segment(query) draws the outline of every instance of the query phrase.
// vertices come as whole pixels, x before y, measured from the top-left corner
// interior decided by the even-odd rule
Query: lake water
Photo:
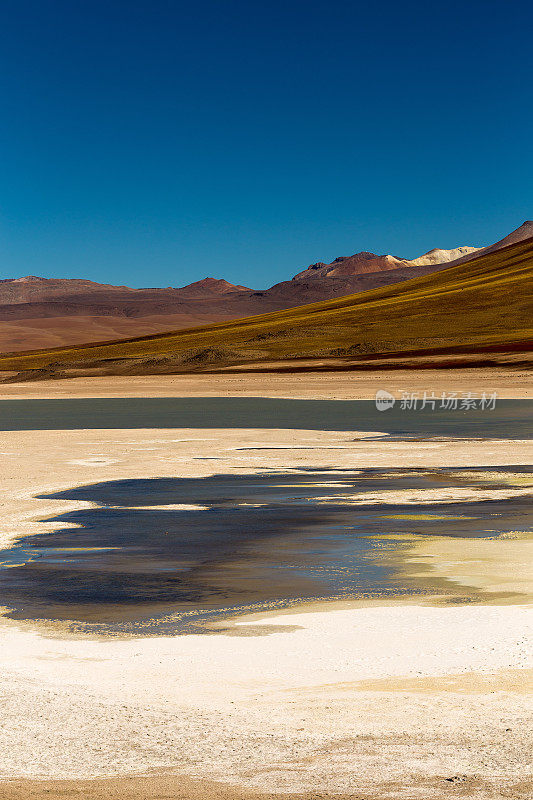
[[[381,431],[397,437],[417,437],[530,438],[533,430],[533,400],[498,400],[494,410],[447,411],[427,408],[416,411],[402,410],[397,403],[393,409],[378,413],[374,401],[360,400],[353,401],[290,399],[254,397],[200,398],[102,398],[35,400],[0,400],[0,431],[43,430],[166,428],[271,428],[331,431]]]
[[[301,598],[356,597],[380,597],[447,590],[441,584],[411,580],[401,568],[402,556],[413,537],[436,536],[471,538],[492,537],[515,530],[531,530],[531,498],[486,499],[490,492],[520,484],[533,470],[527,466],[494,468],[318,470],[304,469],[248,475],[216,475],[209,477],[122,480],[96,483],[41,497],[48,499],[91,501],[96,506],[55,516],[56,532],[28,536],[0,554],[0,603],[11,608],[10,616],[20,619],[73,620],[82,630],[99,629],[152,632],[188,630],[207,613],[288,603]],[[468,491],[469,499],[443,503],[425,499],[436,489],[443,498],[453,490]],[[186,510],[178,506],[185,504],[196,508]]]

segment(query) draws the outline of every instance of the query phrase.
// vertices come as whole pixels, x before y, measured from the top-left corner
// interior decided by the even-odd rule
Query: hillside
[[[477,251],[477,256],[486,255],[497,251],[509,246],[526,240],[533,237],[533,220],[526,220],[523,224],[502,239],[488,246]],[[469,254],[460,257],[450,263],[450,266],[453,266],[464,263],[473,257]]]
[[[316,263],[297,274],[292,280],[283,281],[267,289],[255,290],[220,279],[208,277],[183,287],[147,288],[136,289],[126,286],[117,286],[78,279],[45,278],[31,275],[19,278],[0,280],[0,353],[64,346],[153,334],[279,310],[338,297],[402,281],[438,269],[458,253],[473,252],[476,248],[462,247],[451,250],[435,249],[413,261],[365,252],[346,257],[338,257],[330,264]]]
[[[413,260],[363,251],[350,256],[339,256],[329,263],[317,262],[298,272],[292,279],[279,282],[269,288],[256,290],[220,279],[208,277],[185,286],[135,289],[130,287],[96,283],[80,279],[50,279],[34,276],[0,280],[0,352],[17,352],[160,334],[169,331],[240,319],[250,316],[288,309],[400,283],[469,261],[477,255],[485,254],[533,236],[533,223],[526,222],[508,236],[483,250],[468,246],[447,249],[435,248]]]
[[[455,266],[397,285],[275,313],[137,339],[0,357],[0,368],[9,380],[8,372],[22,372],[21,378],[108,374],[142,374],[224,369],[275,368],[318,368],[330,365],[379,366],[380,359],[456,359],[479,363],[493,362],[497,354],[514,353],[513,360],[523,361],[522,353],[529,352],[532,332],[533,238]]]
[[[164,332],[172,328],[188,327],[235,318],[260,310],[280,307],[278,303],[263,302],[260,308],[253,300],[253,291],[247,287],[234,285],[225,280],[208,277],[182,287],[135,289],[130,287],[96,283],[79,279],[48,279],[36,276],[27,276],[22,278],[0,280],[0,352],[37,349]]]

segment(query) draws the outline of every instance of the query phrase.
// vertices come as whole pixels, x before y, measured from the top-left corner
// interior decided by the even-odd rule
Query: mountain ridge
[[[530,366],[533,347],[533,322],[531,316],[533,284],[533,237],[476,258],[466,265],[457,265],[396,285],[286,310],[201,327],[125,340],[0,356],[0,370],[8,381],[99,375],[150,374],[219,371],[339,369],[366,369],[487,365]],[[502,301],[507,313],[502,317]]]
[[[339,256],[329,263],[316,262],[289,279],[260,290],[233,284],[221,278],[207,277],[186,286],[159,288],[136,288],[97,283],[83,279],[71,278],[64,279],[30,276],[0,280],[0,352],[12,352],[154,334],[170,330],[242,318],[372,290],[430,274],[451,265],[465,263],[485,252],[492,252],[533,232],[533,222],[528,220],[505,238],[483,249],[464,246],[447,250],[436,248],[413,260],[363,251],[350,256]]]

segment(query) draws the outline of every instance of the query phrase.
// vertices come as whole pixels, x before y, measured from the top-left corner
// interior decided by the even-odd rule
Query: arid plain
[[[390,534],[380,540],[379,560],[393,578],[392,589],[253,603],[220,614],[220,604],[202,617],[198,630],[177,635],[157,626],[161,612],[121,630],[104,622],[93,628],[50,618],[43,601],[42,615],[9,612],[1,621],[2,798],[274,798],[525,798],[530,796],[531,706],[532,540],[523,515],[530,489],[531,440],[524,434],[482,431],[480,435],[390,434],[376,423],[387,415],[375,413],[376,427],[340,426],[282,427],[214,427],[214,423],[170,427],[67,429],[38,422],[1,433],[4,487],[1,539],[4,556],[17,540],[57,531],[58,519],[75,533],[77,513],[93,512],[95,501],[63,497],[76,487],[165,478],[206,479],[217,474],[242,479],[268,474],[272,485],[294,474],[295,498],[312,489],[320,504],[328,504],[334,489],[353,518],[372,512],[390,519]],[[500,370],[440,371],[417,376],[395,372],[372,377],[337,374],[298,376],[176,376],[85,379],[2,386],[2,400],[117,398],[280,398],[350,401],[372,399],[378,387],[394,392],[496,392],[500,398],[529,398],[532,385],[525,372]],[[482,526],[494,532],[480,536],[417,535],[417,527],[444,518],[466,519],[485,504],[502,504]],[[368,470],[387,480],[421,473],[438,476],[436,486],[392,485],[386,490],[342,488],[346,475],[364,476]],[[520,511],[499,532],[497,516],[515,507]],[[225,559],[225,570],[239,572],[239,553]],[[198,499],[187,505],[180,496],[181,513],[194,513]]]

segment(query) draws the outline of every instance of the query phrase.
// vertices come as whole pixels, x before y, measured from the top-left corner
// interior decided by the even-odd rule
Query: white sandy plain
[[[275,616],[250,623],[239,621],[233,630],[243,636],[223,634],[108,641],[43,638],[35,631],[3,630],[0,657],[2,683],[0,747],[3,776],[49,776],[70,778],[172,769],[192,775],[270,791],[311,790],[348,791],[393,782],[405,785],[405,796],[412,796],[412,778],[435,778],[435,783],[454,776],[481,777],[489,791],[525,778],[533,705],[525,693],[531,681],[532,656],[528,642],[533,632],[533,611],[526,606],[435,607],[401,606],[336,610]]]
[[[522,591],[512,603],[435,606],[413,602],[295,611],[242,619],[214,635],[120,639],[68,638],[3,619],[0,630],[0,777],[80,777],[162,773],[169,770],[257,790],[335,792],[379,791],[381,797],[439,798],[454,785],[461,798],[528,798],[533,786],[530,769],[532,702],[526,690],[531,687],[533,617],[524,558],[529,541],[518,538],[493,543],[519,555],[508,560],[523,573]],[[110,479],[241,473],[304,466],[352,468],[371,466],[470,466],[530,463],[532,443],[507,441],[393,443],[367,440],[369,434],[262,430],[33,431],[0,434],[3,471],[1,534],[4,546],[18,536],[55,528],[39,519],[88,504],[34,498],[37,494]],[[425,548],[411,551],[412,570],[434,574],[462,592],[484,573],[466,562],[477,562],[475,541],[466,553],[440,554],[430,539]],[[484,590],[512,586],[512,577],[499,575]],[[509,496],[524,489],[509,487]]]

